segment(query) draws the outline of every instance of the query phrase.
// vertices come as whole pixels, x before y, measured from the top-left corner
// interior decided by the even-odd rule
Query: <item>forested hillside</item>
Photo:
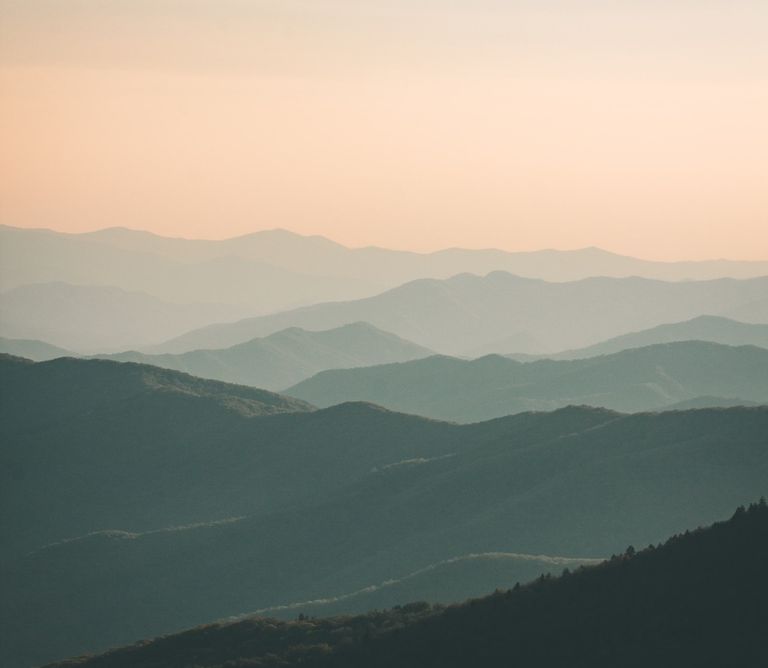
[[[467,556],[500,553],[540,558],[533,572],[531,559],[505,560],[504,578],[524,579],[566,560],[600,558],[631,543],[655,542],[686,527],[706,523],[763,492],[768,475],[768,408],[729,408],[626,415],[602,409],[572,407],[549,413],[527,413],[470,425],[440,422],[356,402],[321,410],[268,392],[214,382],[148,366],[91,360],[62,359],[38,364],[6,357],[2,377],[2,528],[5,538],[1,579],[0,622],[7,633],[0,658],[8,668],[94,651],[248,611],[289,607],[318,599],[337,599],[333,611],[360,611],[362,589],[379,588],[372,605],[390,605],[439,589],[424,573],[442,573],[450,562],[455,583],[442,592],[462,597],[485,592],[499,561],[467,561]],[[37,624],[56,630],[40,639]],[[400,582],[397,588],[380,587],[391,580]]]
[[[738,510],[729,521],[671,538],[665,544],[638,551],[633,546],[601,565],[565,572],[558,578],[542,578],[529,584],[498,591],[488,597],[446,607],[417,603],[384,612],[372,612],[359,616],[278,622],[264,617],[211,625],[93,657],[53,664],[58,668],[177,668],[194,665],[204,668],[288,667],[323,668],[391,668],[469,668],[480,665],[489,668],[516,665],[545,668],[680,667],[754,668],[768,661],[766,597],[768,593],[768,509],[763,501]]]

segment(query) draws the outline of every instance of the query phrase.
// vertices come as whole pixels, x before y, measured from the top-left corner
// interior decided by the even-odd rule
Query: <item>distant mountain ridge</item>
[[[281,390],[326,369],[358,367],[423,358],[434,353],[430,350],[378,329],[366,323],[359,322],[324,331],[308,331],[295,327],[280,331],[260,339],[256,339],[222,350],[196,350],[181,354],[149,355],[133,351],[111,355],[106,358],[115,360],[139,362],[182,371],[202,377],[274,390]]]
[[[26,285],[55,282],[116,287],[129,292],[143,292],[164,301],[179,303],[208,303],[239,310],[243,314],[265,313],[330,299],[348,299],[376,293],[385,287],[380,282],[352,281],[334,274],[321,274],[283,268],[266,259],[250,258],[237,252],[237,248],[195,256],[171,252],[167,247],[177,241],[141,232],[108,230],[104,233],[68,234],[42,229],[28,229],[0,226],[0,288],[5,291]],[[149,243],[124,243],[124,237],[147,240]]]
[[[746,278],[768,275],[768,261],[741,261],[719,260],[668,262],[650,261],[621,255],[593,247],[565,251],[549,249],[513,252],[494,249],[472,249],[452,248],[426,253],[394,250],[376,247],[350,248],[324,237],[316,235],[306,236],[283,229],[264,230],[221,240],[170,238],[144,231],[121,228],[108,228],[89,233],[71,234],[3,226],[2,232],[28,235],[54,235],[73,243],[85,243],[126,252],[156,255],[184,263],[199,263],[225,258],[239,258],[253,262],[265,262],[289,271],[315,275],[331,275],[380,285],[382,289],[420,278],[446,278],[463,272],[483,274],[498,270],[551,281],[571,281],[592,276],[639,276],[664,280],[704,280],[723,277]]]
[[[531,410],[552,410],[571,404],[584,404],[628,412],[659,410],[671,405],[707,396],[730,398],[733,403],[768,403],[768,349],[750,346],[734,347],[699,341],[685,341],[624,350],[610,355],[574,360],[545,360],[523,363],[499,356],[490,356],[470,361],[438,356],[412,362],[356,369],[325,371],[285,391],[321,407],[349,401],[369,401],[389,408],[441,419],[473,422]]]
[[[378,248],[349,248],[322,237],[301,235],[280,229],[263,231],[223,240],[202,240],[171,238],[125,228],[110,228],[88,233],[72,234],[2,225],[0,229],[0,290],[6,291],[26,285],[55,282],[116,287],[129,292],[143,292],[165,301],[179,303],[206,303],[240,309],[242,317],[286,310],[309,304],[361,298],[379,293],[416,279],[444,279],[463,273],[485,275],[496,270],[549,281],[572,281],[594,276],[630,277],[639,276],[662,280],[707,280],[725,277],[744,279],[768,275],[768,263],[719,260],[695,262],[653,262],[626,257],[592,247],[570,251],[545,250],[528,252],[509,252],[497,250],[447,249],[427,254]],[[744,320],[749,318],[735,312],[733,317]]]
[[[502,272],[494,272],[483,277],[465,274],[445,280],[418,280],[369,298],[344,302],[325,303],[275,314],[200,328],[145,352],[182,352],[198,348],[223,348],[289,327],[309,329],[329,329],[352,322],[363,321],[440,353],[473,356],[472,351],[483,347],[489,351],[509,353],[511,338],[518,342],[517,352],[545,353],[590,345],[618,335],[707,314],[717,315],[736,306],[754,304],[768,292],[768,277],[738,281],[729,279],[711,281],[671,283],[638,278],[591,278],[569,283],[555,283],[523,278]]]
[[[535,359],[549,359],[560,360],[579,359],[614,353],[627,349],[657,344],[691,340],[705,341],[733,346],[750,345],[768,348],[768,324],[760,324],[746,323],[723,317],[707,315],[703,315],[683,322],[663,324],[647,330],[622,335],[582,349],[565,351],[547,355],[529,355],[510,353],[508,357],[522,361],[531,361]]]
[[[168,302],[141,292],[129,292],[115,287],[75,285],[57,282],[22,286],[0,293],[0,335],[6,338],[41,340],[58,347],[85,354],[121,350],[129,346],[148,345],[200,325],[229,320],[244,313],[241,309],[213,304],[180,304]]]
[[[0,304],[0,337],[41,340],[88,355],[136,348],[149,353],[177,353],[197,349],[225,348],[293,326],[311,330],[328,329],[363,320],[437,352],[475,356],[486,352],[539,354],[580,347],[629,331],[709,313],[751,322],[768,322],[768,302],[763,293],[684,309],[664,309],[662,297],[658,317],[645,318],[625,308],[626,327],[613,322],[602,331],[598,317],[592,332],[582,322],[569,340],[553,333],[564,330],[562,322],[543,323],[533,304],[538,299],[542,310],[554,309],[570,321],[592,319],[591,306],[602,294],[599,287],[570,314],[562,302],[569,288],[544,290],[539,296],[521,294],[520,287],[508,289],[517,298],[499,301],[499,295],[467,294],[460,275],[490,276],[498,272],[564,284],[596,276],[623,278],[640,276],[673,281],[710,280],[727,276],[742,279],[768,275],[768,262],[736,262],[722,261],[679,263],[647,262],[591,248],[569,251],[549,250],[515,253],[493,250],[448,249],[432,253],[418,253],[372,248],[350,249],[322,237],[306,237],[283,230],[268,230],[221,241],[176,239],[119,227],[81,234],[0,226],[0,292],[16,294],[13,306]],[[388,303],[400,313],[335,306],[335,315],[280,317],[281,322],[229,337],[185,339],[162,345],[190,330],[249,317],[288,312],[301,307],[329,303],[364,299],[376,295],[378,305]],[[126,318],[107,301],[93,296],[69,306],[75,316],[69,322],[56,315],[63,310],[53,294],[44,304],[29,291],[31,286],[62,284],[96,290],[114,289],[164,303],[125,306]],[[405,304],[391,303],[389,292],[414,281],[445,281],[441,288],[408,287]],[[627,303],[648,301],[642,293],[624,295]],[[410,304],[414,290],[423,290],[424,304]],[[492,316],[496,308],[508,312],[507,322]],[[452,303],[457,312],[452,317],[444,311]],[[516,323],[510,313],[519,308],[520,316]],[[455,337],[435,332],[457,330]],[[481,334],[484,320],[489,326],[486,336]],[[461,332],[451,320],[459,318]],[[610,307],[621,312],[621,302]],[[612,300],[610,287],[604,297]]]
[[[12,339],[0,337],[0,354],[4,354],[29,359],[33,361],[45,361],[61,357],[75,355],[71,351],[37,340]]]

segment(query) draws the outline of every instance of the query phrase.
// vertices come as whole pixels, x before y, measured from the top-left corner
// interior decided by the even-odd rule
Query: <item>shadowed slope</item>
[[[558,557],[497,552],[467,555],[443,560],[397,579],[393,579],[333,598],[293,603],[280,607],[258,610],[251,614],[282,619],[295,619],[298,615],[311,616],[329,616],[337,614],[361,613],[372,610],[379,610],[423,600],[432,603],[451,603],[487,593],[504,584],[529,581],[545,573],[558,573],[565,568],[574,569],[584,565],[593,565],[601,561],[597,559]]]
[[[314,413],[275,416],[248,421],[266,437],[237,452],[238,475],[210,476],[228,461],[207,468],[208,476],[186,492],[184,508],[235,506],[234,487],[250,504],[261,493],[259,512],[225,522],[146,532],[103,532],[52,545],[9,563],[2,573],[5,598],[0,606],[1,622],[13,641],[5,644],[4,666],[32,663],[116,644],[254,610],[321,598],[332,598],[408,574],[457,555],[494,552],[595,557],[620,550],[629,542],[647,544],[688,526],[710,521],[734,506],[763,492],[768,475],[768,408],[740,408],[623,416],[606,410],[570,408],[553,413],[527,414],[466,426],[427,421],[362,404],[347,404]],[[36,623],[55,630],[42,641],[34,632]],[[17,488],[16,496],[29,502],[29,490]],[[291,493],[269,484],[269,480],[282,482]],[[164,500],[159,506],[168,515],[173,507]],[[112,503],[115,518],[126,510]],[[129,526],[117,522],[106,526],[117,530]]]
[[[656,666],[693,666],[747,668],[764,664],[768,656],[764,633],[768,619],[764,602],[768,586],[768,510],[763,503],[739,510],[729,521],[669,539],[663,546],[625,555],[556,579],[542,579],[531,584],[444,609],[420,603],[382,613],[291,622],[254,618],[231,624],[210,625],[99,656],[55,664],[60,667],[107,668],[174,668],[194,664],[203,668],[243,668],[247,666],[325,668],[379,667],[430,668],[523,666],[597,668]]]
[[[204,519],[217,519],[247,481],[237,467],[237,450],[244,451],[257,439],[249,437],[255,419],[313,410],[305,402],[258,389],[210,381],[146,365],[66,358],[35,364],[19,358],[0,356],[0,495],[0,527],[4,536],[1,554],[31,548],[50,541],[113,526],[147,528]],[[228,493],[228,481],[234,486]]]

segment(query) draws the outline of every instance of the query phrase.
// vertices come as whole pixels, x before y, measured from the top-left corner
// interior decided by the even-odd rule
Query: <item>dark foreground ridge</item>
[[[336,598],[334,614],[350,614],[422,600],[447,603],[481,595],[552,570],[506,560],[503,575],[489,559],[451,572],[448,586],[428,588],[428,581],[406,577],[429,566],[468,555],[494,552],[592,559],[623,551],[627,544],[645,545],[727,516],[733,508],[765,494],[768,477],[768,406],[623,415],[603,409],[572,407],[549,413],[526,413],[478,424],[458,425],[392,412],[368,404],[352,403],[321,410],[258,390],[208,381],[154,367],[93,360],[62,359],[39,364],[0,357],[0,667],[23,668],[107,649],[260,610],[284,619],[320,614],[316,605],[285,612],[286,606]],[[389,588],[368,605],[347,595],[395,579],[404,583],[400,590]]]
[[[730,520],[670,538],[664,545],[637,552],[632,548],[598,566],[583,568],[556,578],[543,577],[533,583],[454,606],[442,607],[419,603],[365,615],[284,622],[262,618],[210,625],[102,654],[49,665],[59,668],[179,668],[193,666],[200,668],[293,667],[316,668],[432,668],[517,666],[607,668],[617,666],[670,666],[755,667],[768,663],[768,606],[768,508],[763,500],[747,509],[739,508]]]

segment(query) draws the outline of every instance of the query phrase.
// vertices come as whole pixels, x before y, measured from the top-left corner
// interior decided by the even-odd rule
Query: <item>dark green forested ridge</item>
[[[5,563],[0,562],[0,629],[0,665],[19,668],[195,626],[215,619],[322,598],[336,598],[392,579],[403,583],[395,598],[374,605],[408,602],[410,593],[430,590],[407,576],[433,564],[471,554],[508,553],[579,558],[603,557],[632,543],[656,542],[687,527],[709,523],[764,491],[768,473],[768,407],[712,409],[626,415],[604,409],[570,407],[549,413],[525,413],[476,424],[459,425],[393,412],[363,402],[259,416],[239,409],[239,404],[260,391],[204,381],[150,367],[69,359],[39,365],[10,359],[0,385],[15,404],[0,420],[0,523]],[[461,597],[487,592],[490,578],[459,568]],[[501,582],[515,581],[515,564],[508,561]],[[263,393],[281,405],[282,397]]]
[[[131,363],[65,358],[37,364],[18,358],[0,355],[0,481],[3,491],[0,524],[5,539],[0,551],[30,550],[42,545],[104,529],[147,530],[227,518],[277,507],[369,472],[372,467],[412,456],[429,457],[460,448],[461,434],[455,426],[358,404],[315,413],[305,402],[258,389],[196,378],[187,374]]]
[[[204,400],[220,409],[248,417],[309,410],[314,408],[305,402],[264,390],[195,377],[185,373],[137,363],[121,363],[105,360],[87,360],[65,357],[29,365],[29,360],[0,353],[0,370],[2,374],[0,416],[4,420],[18,420],[32,412],[48,410],[55,404],[59,415],[70,413],[74,416],[120,401],[141,401],[146,403],[156,399],[170,398],[191,401]]]
[[[518,666],[545,668],[674,667],[751,668],[768,663],[768,609],[765,604],[768,586],[768,507],[762,502],[739,508],[730,520],[670,538],[665,544],[637,551],[632,547],[598,566],[582,568],[555,578],[544,577],[534,582],[446,608],[419,603],[353,617],[309,618],[286,622],[263,618],[210,625],[96,656],[51,664],[57,668],[255,668],[303,668],[454,668]]]

